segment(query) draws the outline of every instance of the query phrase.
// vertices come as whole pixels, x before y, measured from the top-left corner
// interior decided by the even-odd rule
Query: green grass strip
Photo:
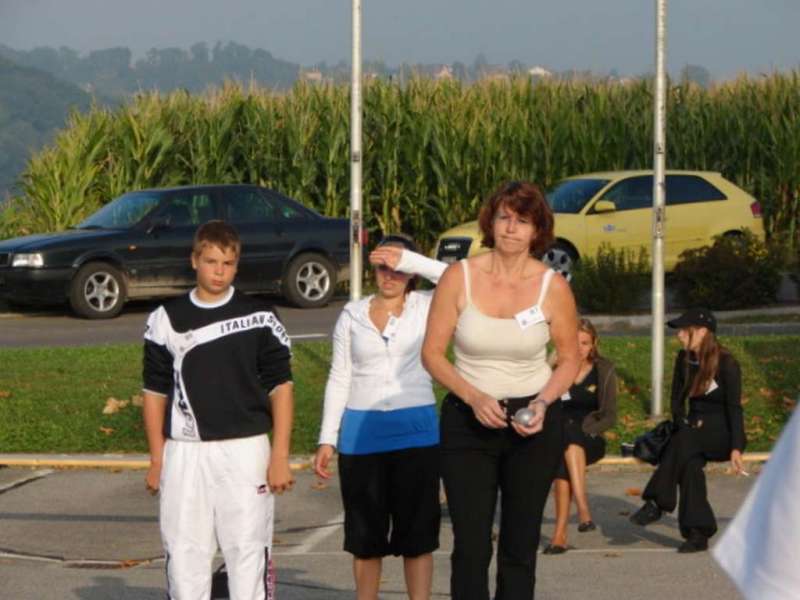
[[[146,452],[146,445],[140,408],[132,402],[112,414],[102,414],[108,399],[130,400],[141,392],[141,345],[109,345],[71,348],[0,349],[0,452],[56,452],[61,453]],[[723,339],[742,364],[745,423],[750,451],[768,451],[787,420],[800,392],[800,355],[797,351],[800,336],[754,336]],[[615,362],[619,376],[618,407],[618,425],[607,434],[609,453],[618,453],[620,441],[628,441],[652,425],[647,416],[650,398],[650,339],[645,337],[607,337],[600,342],[603,353]],[[326,342],[309,342],[293,345],[296,411],[292,453],[303,454],[314,452],[320,419],[322,400],[330,362],[330,344]],[[665,371],[665,409],[669,408],[669,386],[677,342],[672,338],[667,345]],[[440,400],[445,392],[437,387],[437,395]]]

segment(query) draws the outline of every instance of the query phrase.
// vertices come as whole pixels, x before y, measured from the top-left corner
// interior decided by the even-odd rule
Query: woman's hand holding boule
[[[512,427],[520,436],[527,437],[535,434],[542,430],[547,406],[546,402],[542,400],[535,400],[528,404],[528,409],[532,411],[533,415],[529,422],[525,424],[512,420]]]

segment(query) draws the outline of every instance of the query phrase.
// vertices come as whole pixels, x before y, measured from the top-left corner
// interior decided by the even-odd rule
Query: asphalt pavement
[[[0,481],[0,600],[163,600],[165,593],[164,564],[157,523],[158,499],[144,492],[143,471],[126,469],[80,470],[1,468]],[[682,555],[675,552],[681,540],[673,514],[644,529],[630,523],[627,516],[639,506],[637,491],[643,487],[650,472],[648,468],[591,467],[587,478],[596,531],[578,534],[574,517],[569,529],[569,552],[558,556],[538,555],[537,600],[583,599],[590,595],[594,600],[702,598],[706,600],[735,600],[739,595],[708,553]],[[278,498],[274,551],[277,565],[278,597],[282,600],[337,600],[354,597],[350,556],[342,551],[342,513],[337,479],[321,484],[310,470],[298,464],[297,484],[292,492]],[[708,471],[709,495],[722,530],[726,527],[757,476],[758,466],[752,465],[750,478],[732,476],[719,467]],[[449,557],[453,536],[444,501],[441,549],[434,554],[433,598],[449,598]],[[389,557],[385,562],[380,598],[405,598],[401,560]],[[547,545],[553,526],[553,507],[547,503],[541,546]]]
[[[125,343],[141,343],[146,316],[157,306],[158,302],[132,302],[116,319],[91,321],[76,317],[63,308],[45,311],[37,310],[12,311],[7,305],[0,304],[0,348],[9,347],[71,346]],[[795,320],[800,313],[800,305],[780,305],[771,307],[734,311],[717,311],[721,336],[736,335],[800,334],[800,321]],[[298,309],[277,298],[271,298],[294,341],[329,338],[336,320],[347,298],[338,296],[328,306],[318,309]],[[591,315],[590,318],[602,335],[651,335],[651,315],[635,315]],[[754,317],[767,322],[730,322]],[[667,318],[678,316],[677,312],[669,312]]]
[[[146,319],[150,312],[158,306],[159,302],[136,302],[129,304],[118,318],[107,320],[88,320],[74,316],[65,309],[12,311],[0,305],[0,348],[7,347],[77,346],[102,344],[141,343]],[[294,340],[323,339],[328,338],[346,298],[335,298],[328,306],[318,309],[301,309],[291,306],[278,299],[274,299],[279,314]]]

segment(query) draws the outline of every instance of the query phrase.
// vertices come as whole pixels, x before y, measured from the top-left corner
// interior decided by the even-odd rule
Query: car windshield
[[[82,222],[76,227],[80,229],[105,228],[111,229],[120,228],[128,228],[136,224],[160,202],[162,196],[154,193],[140,192],[135,192],[118,197]]]
[[[582,178],[565,180],[558,183],[550,190],[546,194],[547,199],[552,208],[555,213],[579,213],[589,200],[602,188],[610,181],[605,179]]]

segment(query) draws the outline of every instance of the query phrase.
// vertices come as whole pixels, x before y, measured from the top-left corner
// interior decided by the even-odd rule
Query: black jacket
[[[720,354],[718,370],[710,387],[714,387],[704,394],[688,397],[688,416],[686,412],[686,398],[699,365],[692,362],[686,363],[686,350],[680,350],[675,361],[671,393],[671,409],[674,420],[679,426],[687,420],[694,425],[702,421],[704,427],[724,427],[731,436],[731,449],[743,451],[746,445],[741,398],[741,370],[737,360],[729,353],[724,351]]]

